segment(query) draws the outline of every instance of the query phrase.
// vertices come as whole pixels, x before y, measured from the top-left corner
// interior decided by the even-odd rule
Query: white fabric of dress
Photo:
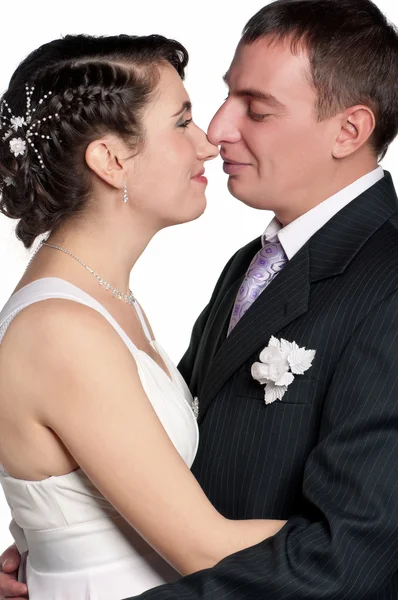
[[[94,486],[81,469],[62,476],[53,476],[41,481],[29,481],[14,478],[1,469],[0,480],[14,519],[10,528],[20,552],[25,553],[24,572],[29,588],[30,600],[119,600],[142,593],[146,590],[178,578],[179,574],[159,556],[117,512]],[[198,427],[191,408],[192,398],[185,381],[157,341],[152,340],[139,306],[136,309],[145,332],[153,348],[160,354],[170,373],[171,379],[150,356],[136,347],[106,309],[93,298],[69,282],[58,278],[43,278],[29,284],[12,295],[0,314],[0,344],[14,316],[33,303],[52,298],[68,299],[89,306],[103,315],[119,334],[135,359],[143,388],[171,440],[188,467],[192,465],[198,447]]]

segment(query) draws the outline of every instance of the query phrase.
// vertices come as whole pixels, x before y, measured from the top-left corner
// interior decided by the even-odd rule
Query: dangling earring
[[[124,203],[127,203],[129,199],[128,198],[127,185],[125,181],[124,183],[123,200]]]

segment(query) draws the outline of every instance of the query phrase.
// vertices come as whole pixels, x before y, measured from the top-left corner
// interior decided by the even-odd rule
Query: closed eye
[[[268,117],[272,115],[268,114],[260,114],[253,112],[250,108],[248,110],[248,114],[250,118],[256,121],[263,121]]]

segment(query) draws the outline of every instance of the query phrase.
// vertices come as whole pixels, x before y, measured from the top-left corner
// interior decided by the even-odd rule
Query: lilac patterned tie
[[[237,295],[234,306],[227,335],[229,335],[232,330],[248,309],[288,261],[287,257],[278,239],[274,237],[274,241],[266,241],[261,249],[254,257],[246,273],[245,277]]]

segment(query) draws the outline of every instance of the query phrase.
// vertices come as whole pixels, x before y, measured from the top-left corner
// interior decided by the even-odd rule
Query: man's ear
[[[373,111],[368,107],[364,105],[358,105],[348,109],[341,114],[341,125],[340,132],[335,141],[332,152],[334,158],[344,158],[352,154],[365,145],[369,140],[374,130],[376,121]]]
[[[101,138],[90,143],[87,148],[85,154],[85,160],[90,169],[101,179],[113,187],[119,189],[123,188],[123,184],[126,178],[122,157],[126,156],[128,151],[120,140],[114,136],[109,135]]]

